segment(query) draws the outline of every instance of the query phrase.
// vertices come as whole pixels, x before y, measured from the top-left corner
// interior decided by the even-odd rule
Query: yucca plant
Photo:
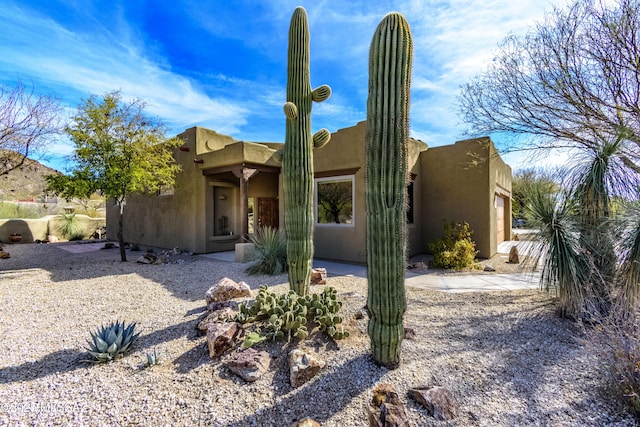
[[[563,193],[550,194],[539,190],[532,192],[528,211],[528,215],[533,223],[539,230],[539,237],[543,244],[538,255],[543,257],[543,269],[541,279],[541,285],[546,291],[555,290],[559,300],[558,312],[563,317],[582,319],[586,314],[591,312],[594,295],[591,291],[593,282],[601,284],[601,278],[594,267],[591,255],[585,250],[581,244],[579,223],[574,214],[577,207],[573,198]]]
[[[86,342],[90,345],[87,349],[89,355],[93,358],[95,362],[104,363],[120,358],[131,346],[138,338],[139,334],[134,333],[136,322],[125,327],[125,322],[116,321],[100,327],[95,334],[91,333],[92,340]]]
[[[77,218],[75,213],[62,213],[55,217],[55,222],[56,226],[60,231],[63,237],[70,241],[75,240],[80,240],[84,237],[85,231],[83,225],[79,219]]]
[[[624,317],[635,316],[640,298],[640,202],[636,201],[625,213],[622,221],[620,221],[621,227],[621,235],[618,240],[616,251],[619,255],[620,259],[620,266],[617,279],[620,285],[622,297],[621,299],[625,306]]]
[[[281,274],[287,271],[287,265],[286,242],[281,232],[274,228],[270,227],[258,227],[250,239],[255,246],[255,251],[253,264],[249,266],[246,271],[249,275],[261,274],[276,275]]]

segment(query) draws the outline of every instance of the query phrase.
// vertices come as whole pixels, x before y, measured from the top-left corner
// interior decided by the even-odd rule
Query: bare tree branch
[[[487,70],[462,87],[459,99],[461,116],[469,126],[469,136],[479,136],[496,133],[512,136],[528,136],[527,148],[551,148],[566,146],[592,151],[608,142],[623,138],[620,154],[627,166],[637,172],[640,168],[640,26],[640,0],[575,0],[574,4],[565,9],[556,8],[533,30],[524,37],[510,36],[500,45],[493,62]],[[511,144],[500,148],[512,149],[517,138],[511,138]]]
[[[14,87],[0,87],[0,175],[4,175],[21,166],[29,155],[44,147],[51,138],[62,133],[64,129],[61,112],[62,108],[56,100],[48,96],[35,94],[33,87],[29,89],[19,80]]]

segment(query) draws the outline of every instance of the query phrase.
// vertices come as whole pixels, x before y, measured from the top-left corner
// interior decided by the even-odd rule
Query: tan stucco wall
[[[353,226],[316,225],[314,229],[314,236],[315,256],[319,258],[343,260],[353,262],[366,262],[366,232],[364,192],[364,142],[365,122],[360,122],[355,126],[348,128],[342,129],[332,134],[330,142],[321,149],[314,150],[314,173],[318,174],[334,172],[340,176],[344,170],[359,168],[355,173],[354,189],[355,193],[355,200]]]
[[[366,263],[366,220],[365,197],[365,144],[366,122],[362,121],[352,127],[339,130],[332,134],[331,141],[324,147],[314,152],[314,170],[316,175],[331,172],[338,174],[342,171],[357,168],[355,175],[354,227],[325,225],[316,225],[314,234],[315,256],[321,258],[342,260],[360,263]],[[414,217],[416,220],[413,225],[408,225],[408,243],[409,253],[418,253],[421,249],[420,225],[417,220],[420,214],[419,195],[415,193]],[[420,178],[418,160],[420,153],[427,149],[426,143],[410,139],[409,148],[409,169],[417,175],[416,186],[420,183]]]
[[[129,196],[124,211],[124,241],[145,245],[169,248],[177,247],[198,253],[233,250],[240,237],[239,199],[239,179],[229,172],[204,177],[203,171],[208,168],[242,164],[246,157],[271,166],[275,143],[268,146],[252,143],[243,143],[205,128],[193,127],[177,136],[185,141],[182,150],[175,150],[174,156],[183,169],[177,176],[173,195],[147,195],[133,194]],[[278,174],[259,173],[248,181],[248,197],[278,197]],[[117,239],[118,209],[110,202],[107,210],[109,239]],[[222,237],[216,227],[221,216],[226,216],[228,221],[227,231],[234,234]]]
[[[184,147],[190,151],[175,150],[176,161],[182,165],[183,169],[177,176],[174,194],[162,196],[130,194],[124,209],[124,241],[146,245],[168,248],[178,247],[199,253],[207,251],[205,235],[207,226],[205,206],[208,194],[211,202],[214,196],[207,191],[207,182],[200,169],[193,161],[195,157],[196,134],[200,128],[191,128],[178,136],[186,141]],[[107,233],[110,239],[117,239],[119,209],[110,202],[107,211]]]
[[[62,241],[63,237],[56,224],[56,215],[50,215],[36,219],[0,219],[0,242],[9,242],[9,234],[17,233],[22,235],[21,243],[31,243],[37,240],[46,241],[49,235],[57,236]],[[78,214],[76,218],[84,229],[84,239],[88,239],[99,228],[105,226],[106,218],[94,218]]]
[[[282,179],[272,155],[281,145],[273,143],[256,143],[242,142],[196,126],[179,135],[185,140],[184,149],[175,151],[176,160],[183,166],[172,195],[154,196],[131,195],[125,208],[125,240],[145,245],[165,247],[178,247],[200,253],[233,249],[238,240],[240,231],[239,204],[239,182],[229,168],[245,163],[270,166],[249,180],[247,186],[248,197],[277,197],[279,204],[280,228],[284,223]],[[414,184],[414,223],[408,225],[408,254],[426,252],[428,243],[440,237],[443,231],[443,220],[466,221],[470,223],[480,256],[489,257],[497,251],[495,197],[496,193],[506,197],[505,235],[511,235],[510,211],[511,170],[499,157],[488,137],[474,140],[460,141],[453,145],[428,149],[423,142],[411,139],[409,145],[409,167]],[[354,174],[355,201],[353,226],[316,225],[314,232],[315,257],[362,263],[366,262],[365,161],[365,144],[366,122],[360,122],[354,126],[334,132],[328,145],[314,151],[314,169],[317,177]],[[118,220],[117,209],[111,205],[108,210],[108,234],[110,239],[116,239]],[[215,227],[221,214],[228,216],[228,230],[235,234],[231,237],[219,236]]]
[[[421,170],[424,178],[420,186],[422,211],[424,215],[421,219],[423,238],[423,251],[427,251],[427,244],[442,237],[444,230],[443,225],[445,221],[468,222],[473,232],[472,238],[475,242],[479,257],[488,258],[497,252],[496,229],[496,210],[494,204],[497,179],[502,183],[505,191],[510,197],[511,185],[511,170],[497,155],[489,137],[460,141],[452,145],[431,148],[420,158]],[[505,213],[510,211],[510,207],[505,206]],[[510,219],[508,232],[510,235]]]

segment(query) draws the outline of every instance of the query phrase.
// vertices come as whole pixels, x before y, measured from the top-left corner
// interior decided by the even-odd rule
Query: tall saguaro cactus
[[[385,16],[375,31],[370,50],[369,67],[369,93],[367,105],[366,152],[366,182],[367,236],[368,306],[370,317],[368,327],[373,357],[377,363],[394,369],[399,365],[401,343],[404,335],[403,318],[406,307],[404,280],[406,264],[406,224],[408,159],[407,152],[409,120],[408,116],[412,59],[412,38],[409,26],[404,16],[393,11]]]
[[[307,15],[304,8],[297,6],[291,19],[289,34],[288,59],[288,73],[286,100],[284,107],[286,118],[286,131],[284,148],[282,156],[284,204],[284,221],[287,238],[287,256],[290,288],[300,295],[308,294],[313,253],[313,186],[314,182],[313,161],[313,148],[324,146],[331,138],[328,130],[322,129],[312,136],[311,129],[311,117],[312,101],[320,102],[326,100],[331,94],[330,86],[324,85],[312,90],[310,85],[309,54],[310,39]]]

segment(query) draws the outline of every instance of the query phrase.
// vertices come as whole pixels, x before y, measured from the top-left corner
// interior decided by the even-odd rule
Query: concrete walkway
[[[465,292],[515,290],[524,289],[535,289],[539,288],[540,273],[527,273],[499,274],[488,272],[467,273],[441,272],[429,271],[425,273],[419,273],[408,271],[406,275],[405,285],[413,287],[454,293]],[[367,277],[366,265],[353,264],[315,259],[312,265],[316,268],[325,268],[330,277],[343,276]],[[90,253],[94,256],[101,257],[110,257],[117,256],[119,250],[115,248],[107,250],[103,250],[105,242],[88,243],[68,242],[53,244],[57,247],[72,253]],[[196,255],[200,257],[230,262],[235,262],[235,251],[224,252]],[[511,246],[516,245],[522,251],[527,251],[525,247],[521,248],[523,242],[512,242],[503,242],[499,248],[499,252],[508,252]]]
[[[495,291],[529,289],[539,289],[540,272],[528,273],[500,274],[487,272],[469,273],[456,273],[452,272],[438,273],[431,271],[423,274],[409,271],[406,274],[405,285],[413,287],[454,293],[484,291]],[[342,263],[318,259],[314,259],[313,268],[325,268],[329,277],[342,276],[352,276],[366,278],[367,274],[366,266],[357,264]],[[224,252],[198,255],[208,258],[231,262],[235,262],[235,252]],[[514,242],[505,242],[509,248],[518,243]]]

